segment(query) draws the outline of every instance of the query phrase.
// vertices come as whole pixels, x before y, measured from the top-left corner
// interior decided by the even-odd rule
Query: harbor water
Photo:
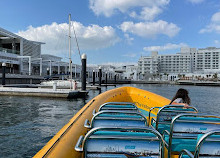
[[[91,90],[88,97],[84,99],[75,99],[71,100],[65,99],[43,98],[35,97],[27,97],[5,96],[0,96],[0,156],[1,158],[5,157],[9,158],[20,157],[31,157],[35,155],[57,132],[76,114],[78,110],[82,108],[87,102],[100,93],[98,90]],[[132,86],[153,92],[160,95],[170,99],[175,95],[176,91],[180,88],[184,88],[189,91],[189,95],[191,99],[191,104],[197,108],[201,113],[216,115],[220,116],[220,88],[218,87],[187,86],[156,84],[151,85],[149,84],[137,84],[132,85],[120,85],[116,87],[125,86]],[[111,89],[116,88],[112,86],[110,87],[102,87],[101,92]]]

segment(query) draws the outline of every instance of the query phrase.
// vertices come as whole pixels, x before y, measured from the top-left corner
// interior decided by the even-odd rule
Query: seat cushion
[[[194,152],[195,150],[196,145],[197,141],[196,139],[179,139],[173,138],[172,141],[172,151],[180,152],[181,150],[186,149],[191,152]],[[169,144],[169,136],[167,135],[165,135],[164,140],[167,141],[165,142]]]

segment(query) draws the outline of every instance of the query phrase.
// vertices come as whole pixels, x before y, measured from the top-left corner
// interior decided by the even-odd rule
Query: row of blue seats
[[[92,129],[86,134],[85,138],[81,136],[77,144],[75,149],[78,151],[84,151],[84,157],[140,157],[163,157],[163,148],[160,146],[164,146],[161,134],[155,130],[147,127],[147,121],[146,117],[141,114],[135,104],[129,103],[112,102],[101,105],[98,112],[93,111],[94,117],[90,120],[86,120],[84,127]]]
[[[78,151],[84,151],[84,157],[164,157],[164,149],[167,148],[169,157],[173,154],[179,153],[181,157],[187,154],[191,156],[190,153],[197,153],[198,147],[203,147],[202,151],[207,150],[204,141],[205,139],[209,140],[207,147],[209,150],[213,143],[210,138],[215,137],[215,149],[212,148],[212,151],[216,149],[216,151],[212,155],[208,153],[208,155],[215,156],[219,154],[218,148],[220,148],[219,132],[214,131],[210,133],[211,130],[219,130],[220,118],[213,116],[206,116],[194,114],[198,112],[196,108],[192,107],[186,109],[182,106],[176,105],[168,105],[163,107],[159,107],[158,113],[156,118],[151,119],[151,125],[143,115],[139,112],[137,107],[133,103],[117,102],[112,102],[101,105],[97,113],[93,111],[94,116],[90,121],[86,119],[84,127],[91,129],[86,135],[85,137],[81,136],[75,148]],[[152,108],[149,114],[149,121],[151,117],[150,114],[156,108]],[[206,138],[202,134],[206,133],[209,132]],[[204,153],[199,149],[200,153]]]
[[[198,114],[198,110],[194,107],[190,106],[189,108],[184,108],[184,106],[178,105],[168,105],[163,107],[154,107],[150,109],[149,116],[149,121],[151,117],[151,111],[155,109],[159,109],[158,110],[156,118],[152,118],[150,126],[160,132],[163,136],[165,142],[165,146],[168,151],[168,157],[171,157],[172,154],[179,154],[179,157],[203,157],[201,156],[210,157],[220,157],[220,117],[216,116],[212,116],[200,114]],[[191,154],[194,153],[194,155]]]

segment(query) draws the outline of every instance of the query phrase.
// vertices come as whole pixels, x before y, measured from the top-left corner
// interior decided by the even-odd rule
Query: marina
[[[67,1],[39,1],[2,1],[0,12],[0,150],[0,158],[137,158],[220,158],[220,43],[220,9],[219,0],[184,0],[180,1],[168,0],[119,0],[113,1],[107,0]]]
[[[86,103],[94,97],[98,95],[100,92],[96,90],[91,90],[86,98],[82,99],[77,99],[69,100],[65,99],[29,97],[7,96],[0,96],[1,104],[1,131],[0,130],[1,137],[1,141],[0,145],[2,150],[1,149],[0,154],[4,157],[32,157],[66,124]],[[220,91],[218,87],[202,87],[182,85],[170,85],[162,84],[164,85],[152,84],[154,85],[146,84],[133,84],[131,85],[122,85],[125,86],[133,86],[153,92],[158,94],[167,98],[172,98],[175,93],[180,87],[188,90],[193,105],[202,113],[213,115],[220,115],[219,108],[219,99]],[[102,87],[101,92],[115,88],[114,86],[110,87]]]

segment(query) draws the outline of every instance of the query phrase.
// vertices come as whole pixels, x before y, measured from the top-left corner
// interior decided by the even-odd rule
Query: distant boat
[[[59,89],[71,89],[75,90],[79,88],[81,88],[81,82],[71,79],[69,80],[57,80],[45,81],[41,82],[40,86],[41,85],[43,87],[53,87],[54,85],[55,84],[56,84],[56,88]]]

